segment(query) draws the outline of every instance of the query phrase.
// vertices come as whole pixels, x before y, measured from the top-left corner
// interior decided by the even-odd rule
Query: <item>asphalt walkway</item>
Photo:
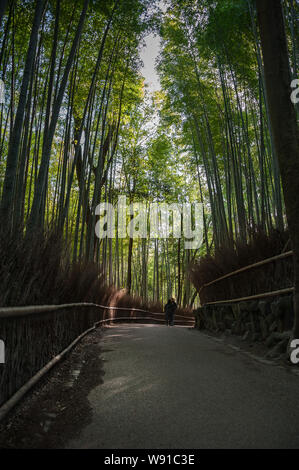
[[[103,335],[101,356],[104,372],[103,381],[89,392],[88,400],[92,410],[91,420],[82,430],[79,437],[68,441],[67,448],[182,448],[299,448],[299,377],[282,368],[261,363],[198,332],[187,328],[144,325],[121,325],[107,329]]]

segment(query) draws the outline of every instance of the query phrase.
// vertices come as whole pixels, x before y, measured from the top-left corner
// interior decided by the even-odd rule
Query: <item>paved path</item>
[[[101,357],[104,371],[103,382],[95,386],[87,396],[92,410],[91,419],[76,439],[68,440],[67,448],[182,448],[286,448],[299,447],[299,377],[282,368],[276,366],[263,364],[196,331],[187,328],[144,325],[121,325],[107,329],[103,336]]]

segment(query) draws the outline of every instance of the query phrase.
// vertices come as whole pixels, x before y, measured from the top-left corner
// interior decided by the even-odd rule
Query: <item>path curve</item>
[[[170,327],[151,325],[120,325],[107,329],[103,336],[101,357],[104,369],[104,381],[90,392],[88,397],[92,412],[92,421],[82,431],[78,438],[67,443],[69,448],[190,448],[282,448],[299,447],[299,377],[279,367],[260,363],[196,331],[181,327]]]

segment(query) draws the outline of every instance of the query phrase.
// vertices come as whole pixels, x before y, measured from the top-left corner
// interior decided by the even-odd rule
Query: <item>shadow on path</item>
[[[103,383],[103,362],[100,356],[101,352],[100,341],[102,334],[101,330],[96,330],[84,338],[65,360],[51,371],[6,419],[0,426],[0,448],[44,448],[63,448],[65,443],[65,436],[72,438],[78,437],[82,429],[90,423],[92,416],[92,412],[88,399],[88,395],[91,390]]]

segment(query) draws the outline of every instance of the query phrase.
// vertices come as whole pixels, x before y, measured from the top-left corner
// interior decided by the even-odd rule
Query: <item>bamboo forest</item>
[[[274,447],[298,448],[299,276],[299,0],[0,0],[0,448],[99,448],[104,449]],[[176,455],[174,460],[163,455],[148,463],[187,463],[195,455]],[[114,453],[104,464],[124,464]]]
[[[265,77],[258,20],[255,2],[248,0],[194,1],[100,0],[71,2],[67,0],[39,1],[6,0],[1,2],[0,20],[1,34],[0,72],[3,85],[0,124],[1,258],[1,305],[23,305],[40,302],[48,296],[61,297],[65,280],[65,295],[84,296],[76,284],[92,283],[92,276],[100,276],[105,285],[120,289],[147,302],[163,302],[173,294],[183,308],[198,305],[197,289],[200,284],[240,267],[280,252],[289,239],[283,191]],[[195,250],[185,250],[181,239],[145,238],[98,239],[95,234],[96,220],[95,208],[102,200],[115,204],[119,195],[125,195],[129,203],[148,202],[201,202],[203,206],[203,244]],[[284,0],[282,6],[285,26],[290,77],[294,84],[294,108],[298,118],[299,107],[296,81],[299,61],[298,4],[295,0]],[[160,49],[156,61],[160,84],[159,89],[151,92],[142,75],[140,52],[144,39],[150,34],[160,37]]]

